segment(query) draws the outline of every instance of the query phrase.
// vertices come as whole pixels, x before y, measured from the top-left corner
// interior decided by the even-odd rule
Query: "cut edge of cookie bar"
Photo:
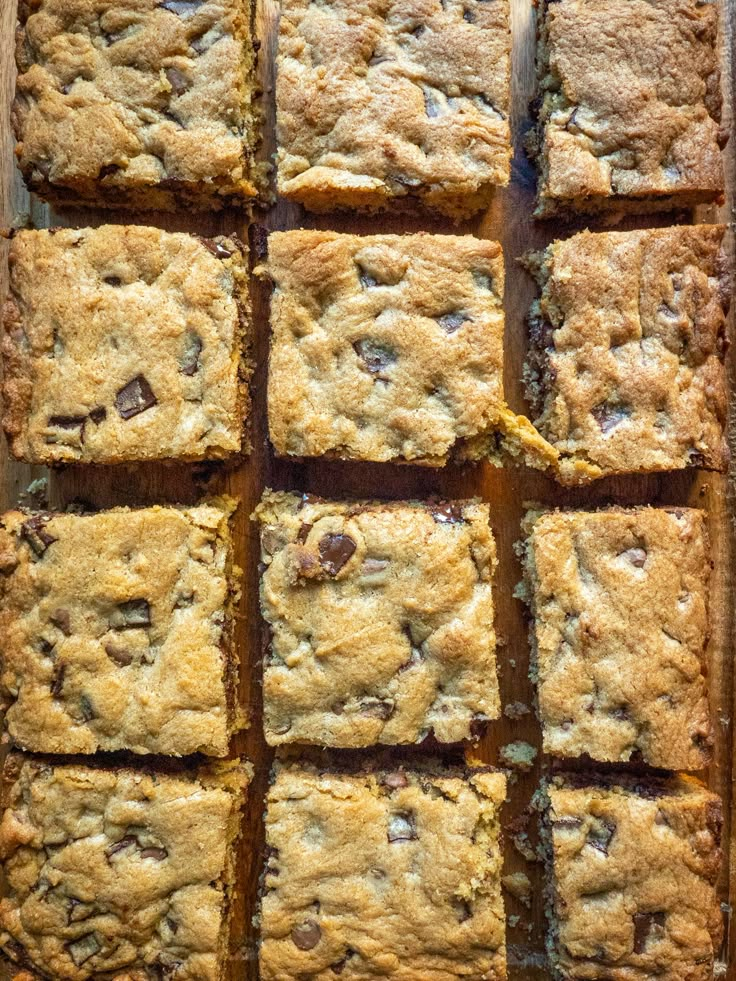
[[[272,767],[265,803],[266,855],[259,882],[257,911],[254,919],[259,929],[258,958],[263,981],[279,981],[285,976],[278,968],[283,964],[282,951],[272,946],[288,940],[300,951],[309,954],[323,939],[319,922],[319,904],[315,904],[315,919],[304,919],[295,923],[290,933],[276,937],[270,935],[269,914],[265,908],[266,896],[284,882],[279,876],[279,853],[272,807],[279,802],[279,787],[294,778],[301,782],[303,796],[322,793],[336,801],[350,800],[349,791],[320,786],[320,782],[341,781],[352,785],[356,797],[364,794],[369,800],[381,795],[394,796],[417,783],[424,793],[451,801],[456,798],[442,791],[442,780],[460,780],[483,805],[471,837],[475,845],[480,844],[487,856],[487,865],[477,868],[475,875],[457,895],[462,918],[472,909],[472,901],[477,895],[489,899],[502,933],[501,945],[487,949],[494,963],[483,977],[491,981],[504,981],[507,977],[505,916],[501,886],[502,836],[501,812],[506,796],[507,778],[504,772],[486,764],[448,762],[429,757],[398,762],[370,762],[356,754],[323,753],[317,762],[293,759],[284,750]],[[393,836],[389,831],[389,841],[404,842],[416,837],[412,815],[399,814]],[[348,947],[347,953],[330,967],[337,975],[351,957],[361,953]],[[457,976],[467,977],[467,967],[461,961]],[[437,974],[450,979],[455,973],[441,968]],[[375,942],[369,946],[375,956]]]
[[[581,974],[574,970],[577,959],[563,953],[559,937],[559,910],[553,829],[553,797],[556,793],[597,791],[603,796],[612,794],[652,800],[664,796],[700,801],[707,826],[714,840],[714,847],[709,856],[710,884],[713,888],[711,939],[714,953],[718,954],[723,932],[722,914],[715,887],[722,859],[721,834],[723,823],[723,806],[720,797],[694,776],[682,773],[638,775],[624,772],[604,772],[595,770],[562,772],[544,779],[533,802],[534,808],[539,814],[539,850],[544,866],[544,909],[547,928],[545,935],[545,946],[554,981],[568,981],[596,976],[585,971],[586,962],[589,966],[592,958],[580,960],[583,970]],[[602,825],[600,844],[592,844],[594,849],[605,854],[609,833],[608,826]],[[712,965],[705,964],[702,973],[687,974],[695,981],[706,981],[712,977]],[[612,977],[628,977],[632,970],[611,963]],[[640,926],[644,941],[652,922],[645,912]],[[643,979],[650,975],[634,970],[630,976]]]
[[[646,466],[641,469],[610,469],[583,457],[579,452],[562,450],[555,442],[547,442],[546,421],[556,391],[555,374],[548,355],[553,351],[552,334],[566,325],[563,317],[556,327],[544,313],[550,283],[556,275],[553,268],[558,249],[563,246],[570,246],[575,240],[591,233],[580,233],[567,239],[555,240],[543,251],[526,253],[522,259],[524,267],[537,284],[539,296],[533,300],[527,317],[529,345],[523,368],[523,378],[526,397],[536,416],[531,425],[555,455],[556,478],[564,485],[571,486],[613,475],[675,471],[693,466],[716,472],[726,472],[730,455],[724,426],[720,445],[703,449],[692,463],[672,461],[657,467]],[[724,322],[728,315],[732,278],[731,263],[722,242],[727,226],[720,224],[691,226],[675,226],[652,229],[644,233],[656,236],[680,230],[685,234],[714,234],[721,239],[715,251],[715,262],[718,278],[717,295]],[[628,237],[635,238],[642,232],[595,232],[594,237],[621,243]],[[726,367],[721,354],[722,370],[725,379]]]
[[[121,514],[163,511],[175,511],[183,515],[189,524],[194,524],[197,511],[206,509],[217,513],[214,549],[224,549],[224,566],[222,574],[226,584],[226,596],[223,612],[223,620],[218,645],[221,656],[221,679],[225,708],[224,742],[217,736],[210,745],[200,745],[195,749],[187,746],[184,752],[166,754],[167,758],[172,759],[198,751],[215,758],[227,756],[232,736],[249,725],[247,709],[239,703],[239,670],[240,660],[235,642],[235,625],[241,593],[242,570],[235,564],[232,536],[232,525],[239,502],[226,496],[202,501],[192,506],[168,505],[136,508],[120,507],[89,514],[76,514],[64,512],[13,510],[0,516],[0,597],[5,596],[18,561],[19,538],[23,538],[30,552],[39,560],[56,539],[46,529],[47,523],[55,518],[66,518],[81,522],[94,519],[95,514]],[[40,739],[35,744],[18,736],[8,718],[8,712],[17,703],[18,687],[10,683],[9,673],[12,663],[11,649],[7,649],[4,657],[4,677],[0,690],[0,707],[6,713],[5,726],[11,740],[22,749],[50,754],[65,752],[64,748],[52,748],[48,740]],[[155,754],[165,755],[160,748],[147,750],[121,746],[106,747],[108,750],[135,753],[141,761]],[[75,749],[82,759],[101,750],[98,737],[87,755],[81,748]],[[43,738],[43,722],[39,719],[35,733]],[[63,678],[63,672],[54,676]]]
[[[237,10],[234,34],[240,45],[243,74],[240,90],[242,113],[242,148],[245,176],[195,181],[169,177],[153,182],[126,177],[125,164],[112,159],[96,176],[63,182],[49,180],[49,164],[31,160],[24,161],[24,120],[27,103],[33,99],[36,85],[27,78],[29,68],[36,64],[30,57],[26,37],[26,22],[36,8],[29,0],[20,0],[16,32],[16,89],[11,111],[11,121],[16,141],[15,156],[26,186],[30,192],[59,207],[90,206],[109,209],[123,208],[138,211],[172,212],[182,208],[198,211],[218,211],[228,207],[249,208],[267,195],[269,164],[256,161],[255,153],[259,143],[263,110],[259,103],[256,76],[257,49],[253,35],[256,0],[235,0]],[[171,0],[168,5],[173,13],[192,7],[187,1]],[[168,79],[173,91],[178,82]]]
[[[29,463],[50,465],[83,463],[106,465],[151,461],[180,462],[225,459],[249,453],[252,448],[252,423],[250,383],[254,369],[252,315],[248,285],[248,245],[236,236],[217,236],[210,238],[188,235],[226,265],[233,280],[232,296],[235,303],[237,321],[230,358],[237,373],[235,410],[228,431],[239,444],[231,448],[208,445],[199,453],[167,456],[132,456],[128,453],[111,452],[102,458],[86,459],[83,452],[85,425],[95,422],[95,408],[87,416],[59,417],[59,427],[79,430],[80,450],[78,455],[68,446],[48,441],[48,451],[42,454],[34,450],[28,431],[28,421],[34,390],[33,365],[35,358],[30,354],[22,312],[23,302],[14,290],[12,276],[2,313],[0,347],[3,363],[2,396],[2,424],[11,454],[18,460]],[[9,262],[12,271],[14,252],[21,248],[27,235],[54,235],[57,228],[12,231]],[[146,408],[148,399],[155,396],[141,387],[134,395]],[[165,236],[184,233],[169,233],[142,225],[140,231],[149,231]],[[79,229],[84,233],[103,231],[104,226],[98,229]],[[198,352],[193,349],[195,370]],[[116,226],[123,233],[128,226]],[[61,259],[65,245],[58,250]],[[63,452],[55,451],[57,445]]]
[[[219,876],[211,885],[221,888],[222,904],[215,953],[219,978],[233,955],[234,929],[234,912],[241,890],[237,847],[243,833],[242,813],[254,771],[251,763],[243,759],[212,761],[194,770],[177,761],[163,759],[133,767],[123,759],[120,765],[102,758],[56,758],[45,755],[28,755],[13,749],[6,757],[0,779],[0,855],[5,863],[20,850],[34,848],[34,826],[25,820],[20,808],[26,795],[33,796],[33,782],[45,773],[62,770],[70,779],[89,784],[92,793],[96,775],[132,776],[135,780],[153,779],[154,784],[172,781],[207,790],[217,790],[226,793],[231,801],[224,842],[225,862]],[[32,962],[21,941],[8,926],[18,908],[16,891],[7,882],[0,908],[0,948],[14,967],[22,969],[17,981],[58,977],[53,967]],[[80,980],[99,976],[85,967],[86,960],[102,948],[94,930],[90,931],[81,917],[76,921],[70,917],[69,926],[79,923],[79,929],[63,941],[77,970],[63,976]],[[133,963],[131,979],[139,977],[135,967],[144,972],[147,965]],[[116,978],[123,977],[119,969],[113,973]],[[104,971],[99,977],[113,977]]]
[[[535,99],[532,103],[532,109],[536,122],[525,138],[526,153],[538,168],[536,203],[533,217],[538,219],[573,218],[577,215],[606,215],[613,224],[632,214],[648,214],[694,208],[704,204],[722,205],[724,201],[725,173],[722,162],[720,169],[720,182],[716,181],[716,186],[677,192],[636,196],[615,194],[585,195],[559,197],[549,192],[549,164],[546,135],[547,95],[553,109],[570,105],[562,94],[563,80],[554,73],[551,62],[551,48],[548,35],[548,12],[554,0],[544,0],[540,8],[537,38]],[[707,94],[711,104],[706,106],[712,119],[719,124],[721,103],[720,70],[717,65],[712,93]],[[723,148],[728,140],[728,132],[721,126],[718,138],[719,147]],[[716,46],[718,52],[722,24],[719,13]],[[555,100],[555,91],[560,96]]]
[[[433,735],[438,743],[451,745],[461,740],[478,738],[475,726],[492,721],[501,715],[498,688],[492,581],[497,562],[494,536],[489,522],[490,512],[489,505],[477,499],[445,501],[400,500],[396,501],[366,500],[329,500],[311,495],[266,489],[252,517],[259,525],[261,544],[261,564],[260,599],[263,621],[262,631],[264,650],[272,651],[273,639],[273,605],[266,602],[264,591],[264,574],[276,553],[294,542],[302,542],[301,531],[295,540],[289,537],[287,519],[296,517],[306,505],[324,506],[326,518],[333,515],[347,518],[365,512],[430,514],[440,523],[474,520],[472,515],[464,518],[469,509],[480,510],[482,523],[488,526],[490,550],[487,567],[489,592],[491,596],[485,633],[492,670],[488,676],[489,703],[481,712],[468,719],[467,732],[459,738],[443,738],[425,716],[427,728],[422,730],[415,742],[421,743],[427,735]],[[366,741],[357,738],[348,740],[335,736],[319,739],[279,731],[270,721],[278,704],[269,697],[265,680],[269,669],[267,657],[264,662],[264,732],[267,743],[272,746],[299,743],[335,748],[354,749],[368,746],[413,744],[411,739],[383,739],[383,726],[387,717],[383,713],[382,696],[370,695],[365,715],[374,717],[379,728],[377,738]],[[351,556],[355,546],[351,541],[343,548],[341,542],[332,543],[322,562],[329,575],[333,577]],[[405,628],[412,646],[407,650],[408,664],[421,657],[422,640],[416,647],[410,627],[406,623]],[[278,619],[285,620],[286,603],[282,602]],[[311,528],[310,524],[303,524],[302,528]]]
[[[534,687],[534,699],[535,713],[541,725],[544,748],[546,752],[562,759],[588,758],[595,765],[606,763],[630,763],[633,759],[611,756],[598,756],[591,753],[567,753],[561,750],[552,750],[547,744],[547,721],[542,715],[539,692],[544,683],[540,673],[537,626],[545,621],[539,617],[537,601],[541,591],[536,567],[534,538],[539,521],[569,520],[576,518],[589,519],[608,514],[626,516],[645,515],[656,512],[689,514],[700,523],[707,555],[709,544],[704,512],[694,508],[653,507],[644,505],[629,508],[616,506],[594,510],[568,509],[545,510],[540,508],[527,511],[522,520],[521,527],[523,538],[515,544],[515,550],[521,562],[523,577],[513,594],[524,603],[529,612],[528,635],[530,655],[529,677]],[[665,762],[643,759],[649,765],[663,768],[697,770],[707,767],[712,759],[712,731],[703,735],[703,739],[694,750],[692,758],[680,758],[674,766],[671,759]],[[705,648],[701,653],[701,678],[707,679]],[[710,568],[703,570],[706,587]],[[708,632],[703,640],[707,646]],[[707,587],[703,593],[707,597]]]

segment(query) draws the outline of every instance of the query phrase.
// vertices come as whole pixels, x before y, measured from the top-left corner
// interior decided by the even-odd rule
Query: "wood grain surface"
[[[526,504],[592,506],[610,503],[686,504],[707,509],[715,564],[711,593],[712,633],[709,655],[711,701],[717,736],[716,755],[706,779],[723,797],[726,811],[725,842],[730,842],[733,762],[733,602],[734,510],[728,477],[698,472],[603,480],[583,490],[563,490],[545,476],[521,469],[497,470],[489,466],[429,470],[415,467],[312,461],[297,464],[275,459],[267,443],[265,415],[266,366],[268,345],[268,288],[255,280],[252,285],[257,368],[254,380],[253,453],[238,464],[65,467],[49,474],[49,502],[59,508],[79,498],[98,506],[194,501],[204,494],[226,491],[241,501],[236,524],[236,559],[246,572],[237,640],[242,663],[240,697],[250,707],[251,727],[237,738],[233,750],[254,762],[255,776],[244,820],[240,868],[241,877],[231,977],[257,981],[257,931],[253,925],[263,846],[262,805],[272,758],[261,733],[261,647],[257,587],[258,546],[256,528],[249,518],[265,486],[306,491],[327,496],[391,497],[478,496],[489,502],[500,557],[495,592],[502,705],[518,700],[532,706],[534,696],[527,675],[529,653],[524,609],[512,594],[521,572],[514,550]],[[459,230],[502,241],[506,259],[506,385],[511,406],[524,412],[520,378],[526,343],[524,320],[534,287],[514,259],[526,251],[581,228],[531,221],[535,176],[521,149],[533,79],[535,15],[531,0],[513,0],[513,126],[515,146],[511,187],[497,194],[492,207],[481,219],[460,225]],[[27,195],[15,170],[8,111],[14,82],[13,53],[15,0],[0,0],[0,219],[5,225],[27,214],[37,227],[98,225],[108,221],[146,224],[203,234],[248,233],[247,218],[235,210],[212,216],[114,213],[91,210],[55,212]],[[527,981],[549,977],[543,954],[544,917],[540,866],[519,854],[506,834],[505,872],[526,871],[534,885],[530,909],[506,894],[507,913],[521,918],[508,935],[509,978]],[[297,207],[281,201],[267,212],[255,213],[254,222],[270,229],[313,227],[355,232],[457,231],[449,222],[410,217],[310,216]],[[257,16],[265,130],[262,156],[270,158],[274,149],[273,65],[278,11],[277,0],[262,0]],[[501,717],[471,752],[486,762],[497,763],[499,747],[512,740],[526,740],[539,748],[540,730],[533,713],[515,721]],[[46,472],[9,461],[4,444],[0,452],[0,495],[3,508],[27,501],[28,482]],[[525,812],[542,772],[539,758],[532,772],[513,778],[502,820],[507,826]],[[730,0],[724,0],[724,96],[730,121],[734,78],[729,58],[732,53],[736,13]],[[693,220],[733,220],[736,138],[732,137],[727,153],[730,194],[725,209],[698,209]],[[736,855],[727,848],[719,891],[725,904],[729,899],[729,871],[736,869]],[[643,227],[691,217],[631,219],[624,227]],[[0,299],[6,290],[5,255],[0,256]],[[731,965],[736,965],[736,931],[730,931]]]

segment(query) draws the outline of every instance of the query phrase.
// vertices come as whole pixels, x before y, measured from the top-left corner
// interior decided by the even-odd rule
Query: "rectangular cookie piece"
[[[547,466],[552,452],[527,420],[509,411],[503,396],[503,257],[500,244],[472,237],[418,234],[361,236],[303,230],[271,234],[268,241],[268,271],[273,281],[268,392],[269,435],[277,453],[283,456],[329,456],[339,458],[444,465],[450,455],[468,450],[475,456],[494,455],[501,439],[507,454],[528,455],[532,465]]]
[[[511,37],[509,0],[391,0],[387,2],[285,0],[281,8],[276,90],[279,194],[317,212],[345,208],[376,210],[418,202],[459,219],[487,206],[495,185],[509,184],[511,149],[509,122]]]
[[[708,589],[711,561],[704,513],[690,508],[640,508],[589,512],[577,511],[528,514],[524,527],[527,537],[524,553],[526,595],[534,617],[531,636],[539,690],[539,706],[545,752],[572,758],[586,754],[596,760],[616,762],[639,758],[658,768],[700,769],[709,763],[712,735],[705,674],[708,631]]]
[[[710,981],[722,934],[722,915],[715,888],[719,872],[722,808],[720,799],[691,777],[633,779],[576,776],[554,778],[547,790],[548,808],[545,821],[548,844],[550,951],[555,979],[611,978],[644,981],[655,977],[664,981]]]
[[[318,770],[308,765],[278,765],[267,799],[266,822],[267,861],[261,909],[260,975],[263,981],[326,978],[343,973],[356,981],[377,978],[494,981],[506,978],[505,923],[500,887],[501,863],[499,811],[507,789],[504,775],[486,768],[419,765],[412,770]]]
[[[724,199],[724,169],[719,150],[728,133],[720,128],[721,108],[718,33],[718,4],[687,0],[560,0],[545,4],[538,47],[538,128],[530,147],[540,169],[536,217],[546,217],[573,212],[643,212],[681,208]]]
[[[141,0],[123,4],[114,0],[20,0],[17,51],[18,80],[12,116],[17,141],[16,158],[29,189],[54,203],[164,210],[176,208],[216,209],[250,202],[257,193],[253,154],[256,141],[256,114],[252,105],[254,87],[250,0]]]
[[[248,404],[247,381],[250,371],[243,349],[247,339],[247,274],[242,244],[227,238],[205,239],[138,226],[103,226],[96,229],[58,229],[16,232],[10,247],[10,294],[4,310],[3,359],[4,427],[14,456],[31,463],[113,463],[149,460],[197,460],[224,457],[241,451]]]
[[[455,742],[476,735],[480,722],[500,716],[491,581],[496,562],[495,545],[489,523],[489,506],[473,500],[430,505],[414,502],[331,502],[305,495],[267,492],[256,513],[261,525],[262,560],[261,605],[272,636],[264,667],[264,724],[267,743],[305,742],[341,748],[418,742],[431,732],[439,742]]]
[[[526,370],[527,391],[537,417],[534,424],[558,452],[560,478],[569,483],[616,473],[674,470],[696,465],[723,472],[729,459],[726,431],[728,401],[725,364],[726,316],[730,294],[729,264],[723,247],[724,225],[699,225],[614,233],[582,232],[528,258],[542,292],[530,315],[530,352]]]
[[[235,846],[241,831],[240,815],[252,769],[249,764],[223,763],[191,772],[58,764],[13,753],[5,764],[0,849],[7,888],[0,903],[0,948],[34,977],[80,981],[90,978],[142,978],[168,976],[216,981],[223,978],[229,954],[231,902],[235,886]]]
[[[233,605],[239,590],[239,570],[234,569],[229,523],[234,502],[223,500],[191,507],[120,508],[88,515],[9,511],[0,520],[0,632],[4,638],[0,688],[8,733],[16,744],[34,752],[90,753],[126,749],[138,753],[227,755],[230,732],[242,723],[236,704],[237,661],[232,642]]]

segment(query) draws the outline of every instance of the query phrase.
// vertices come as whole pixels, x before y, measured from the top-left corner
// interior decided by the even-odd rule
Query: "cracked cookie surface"
[[[636,508],[588,512],[529,513],[526,520],[525,571],[527,599],[533,612],[532,641],[539,687],[539,708],[545,751],[570,758],[586,754],[600,761],[627,761],[638,755],[651,766],[675,769],[701,769],[709,763],[712,738],[705,674],[708,621],[707,599],[711,560],[703,512],[691,509]]]
[[[533,423],[559,453],[559,470],[564,481],[576,482],[581,464],[587,479],[623,472],[673,470],[695,465],[719,471],[727,468],[729,456],[725,431],[728,407],[725,353],[727,347],[726,318],[731,286],[728,260],[722,246],[725,226],[699,225],[613,233],[581,233],[528,257],[528,265],[540,284],[541,295],[530,316],[531,347],[525,371],[528,395],[537,416]]]
[[[19,166],[30,189],[60,204],[85,203],[101,206],[172,210],[177,206],[214,209],[250,200],[256,195],[252,158],[255,139],[254,111],[251,106],[253,53],[250,36],[250,2],[240,0],[20,0],[17,48],[18,79],[13,114]]]
[[[240,813],[251,771],[250,765],[223,764],[191,774],[54,764],[12,753],[5,764],[0,847],[7,887],[0,905],[0,946],[14,961],[37,977],[81,981],[91,978],[126,981],[168,976],[195,981],[216,981],[223,977],[229,942],[229,906],[234,884],[234,846],[240,832]]]
[[[268,854],[261,909],[260,969],[263,981],[286,981],[294,977],[325,980],[340,974],[357,981],[386,977],[400,981],[451,981],[457,979],[500,981],[506,977],[504,913],[500,890],[501,865],[499,811],[506,792],[505,776],[487,769],[433,768],[364,772],[322,772],[308,766],[277,764],[273,783],[267,796],[266,835]]]
[[[276,94],[279,193],[317,211],[345,208],[379,209],[416,199],[459,218],[487,205],[493,186],[508,184],[511,152],[509,121],[511,43],[508,0],[313,0],[286,0],[281,13]]]
[[[718,5],[697,0],[561,0],[546,5],[540,35],[538,62],[540,108],[537,141],[530,146],[540,165],[537,216],[545,217],[570,211],[593,212],[608,209],[637,212],[686,207],[723,198],[724,171],[719,148],[726,134],[720,130],[721,99],[718,48]]]
[[[269,744],[299,741],[328,746],[348,747],[416,742],[432,731],[438,742],[457,742],[474,734],[476,725],[499,716],[491,583],[496,557],[487,504],[454,501],[448,504],[331,502],[293,494],[267,493],[258,509],[264,568],[261,586],[261,606],[272,637],[264,668],[264,724]]]
[[[279,455],[336,457],[380,461],[403,460],[442,466],[453,452],[468,449],[475,456],[488,458],[497,448],[497,438],[519,445],[510,453],[528,455],[533,465],[548,466],[552,451],[526,419],[511,413],[503,396],[503,257],[499,243],[467,236],[411,235],[357,236],[315,231],[274,232],[268,239],[268,271],[274,283],[271,310],[272,341],[269,361],[268,412],[270,438]]]
[[[248,409],[247,379],[250,369],[241,347],[247,342],[247,276],[241,244],[223,237],[209,240],[137,226],[105,226],[95,229],[59,229],[17,232],[10,248],[10,292],[4,313],[3,359],[4,426],[13,455],[28,462],[52,464],[70,462],[110,463],[160,459],[194,460],[229,456],[243,448],[244,419]]]
[[[227,755],[229,735],[238,718],[235,705],[236,663],[231,641],[232,593],[237,589],[229,527],[232,501],[186,508],[158,507],[135,510],[122,508],[90,515],[8,512],[0,521],[0,627],[4,640],[0,687],[8,732],[15,744],[36,752],[88,753],[126,749],[139,753]]]
[[[692,779],[590,782],[586,784],[584,775],[568,782],[560,777],[548,789],[547,831],[551,840],[551,946],[555,976],[568,981],[605,977],[615,981],[646,981],[655,977],[667,981],[706,981],[713,977],[714,954],[719,950],[722,933],[722,915],[714,886],[719,874],[722,809],[720,799]]]

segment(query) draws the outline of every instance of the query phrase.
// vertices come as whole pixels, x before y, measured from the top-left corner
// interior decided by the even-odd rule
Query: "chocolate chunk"
[[[409,781],[406,775],[403,771],[399,770],[384,775],[381,782],[385,786],[391,789],[399,789],[408,786]]]
[[[106,418],[107,412],[104,407],[96,407],[90,411],[89,416],[90,420],[97,425],[99,425]]]
[[[301,525],[297,535],[297,540],[299,543],[303,543],[307,540],[309,533],[314,525],[305,522]]]
[[[645,564],[647,556],[646,550],[640,547],[633,547],[621,553],[619,557],[625,559],[637,568],[642,568]]]
[[[231,257],[234,251],[218,241],[213,239],[201,238],[202,244],[215,256],[220,259],[225,259]]]
[[[48,418],[48,423],[50,427],[57,428],[69,431],[79,430],[79,436],[80,442],[84,443],[84,428],[87,420],[87,416],[75,416],[55,415]]]
[[[145,859],[148,858],[154,859],[157,861],[162,861],[167,857],[168,853],[166,849],[162,847],[145,847],[140,850],[140,856]]]
[[[94,933],[90,933],[67,944],[67,950],[75,965],[79,967],[96,954],[103,948]]]
[[[554,820],[552,824],[553,831],[560,831],[564,832],[577,830],[581,827],[583,823],[581,819],[574,817],[565,817]]]
[[[291,938],[296,947],[304,951],[310,950],[317,946],[321,938],[321,930],[319,926],[315,921],[310,919],[304,921],[300,924],[294,927],[291,932]]]
[[[455,332],[459,329],[467,322],[471,322],[471,318],[465,313],[461,311],[453,311],[442,315],[436,318],[438,324],[446,333],[451,334]]]
[[[111,628],[120,630],[132,628],[147,627],[151,625],[150,604],[145,599],[136,599],[121,603],[110,615],[109,622]]]
[[[366,698],[360,703],[359,708],[361,713],[384,720],[388,720],[393,714],[395,706],[392,700],[383,700],[375,698]]]
[[[485,271],[475,270],[472,274],[474,282],[478,287],[485,290],[492,291],[493,287],[493,281],[491,275]]]
[[[171,67],[166,69],[165,74],[175,96],[178,96],[187,91],[192,82],[177,68]]]
[[[353,555],[356,549],[356,543],[348,535],[331,533],[324,536],[319,542],[319,553],[321,565],[330,576],[336,576]]]
[[[119,852],[138,843],[136,837],[132,835],[126,835],[121,839],[108,847],[105,852],[106,858],[110,858]]]
[[[636,913],[633,918],[634,924],[634,953],[641,954],[651,942],[656,942],[664,937],[665,913],[660,911],[648,913]]]
[[[186,376],[194,376],[200,367],[199,357],[203,347],[202,337],[190,331],[185,338],[185,344],[183,353],[179,360],[179,371]]]
[[[389,842],[414,840],[418,837],[416,829],[415,820],[413,814],[406,812],[392,814],[389,818],[387,836]]]
[[[115,174],[123,168],[119,165],[115,164],[108,164],[101,167],[98,173],[98,179],[104,179],[104,178]],[[110,43],[114,43],[113,36],[110,36]],[[120,37],[119,36],[114,39],[119,41]]]
[[[631,408],[617,403],[601,402],[590,411],[592,415],[598,424],[603,434],[606,434],[630,417],[631,413]]]
[[[378,285],[378,281],[358,264],[359,278],[361,285],[365,288],[370,288]]]
[[[66,664],[58,664],[55,669],[51,686],[51,693],[54,698],[59,698],[62,693],[66,668]]]
[[[127,649],[119,648],[112,644],[105,644],[105,653],[114,661],[122,666],[126,666],[133,662],[133,653]]]
[[[336,975],[341,975],[343,972],[348,960],[355,955],[355,951],[351,948],[347,948],[343,957],[338,961],[331,964],[330,967],[331,971]]]
[[[603,854],[607,856],[610,843],[615,833],[615,824],[603,819],[596,819],[596,823],[588,830],[587,841],[589,845]]]
[[[109,276],[103,277],[103,282],[108,285],[112,287],[119,287],[122,285],[122,281],[119,277],[111,275]]]
[[[364,339],[353,344],[353,348],[358,356],[363,362],[368,371],[374,374],[380,375],[393,365],[397,359],[395,352],[390,348],[386,346],[368,339]]]
[[[71,627],[70,614],[68,610],[63,608],[57,608],[49,617],[51,623],[59,629],[67,636],[71,636]]]
[[[433,519],[438,523],[460,523],[465,521],[462,505],[457,503],[445,503],[431,506],[430,509]]]
[[[164,0],[160,4],[161,8],[173,13],[179,17],[184,18],[188,18],[194,15],[198,11],[202,4],[202,0]]]
[[[474,23],[475,21],[474,11],[471,9],[465,9],[463,12],[463,20],[469,23]]]
[[[146,378],[142,374],[135,377],[117,392],[115,400],[116,407],[122,419],[128,419],[149,409],[157,404],[157,400]]]
[[[67,911],[67,920],[68,924],[82,921],[90,917],[96,909],[92,904],[83,902],[71,896],[68,902]]]

